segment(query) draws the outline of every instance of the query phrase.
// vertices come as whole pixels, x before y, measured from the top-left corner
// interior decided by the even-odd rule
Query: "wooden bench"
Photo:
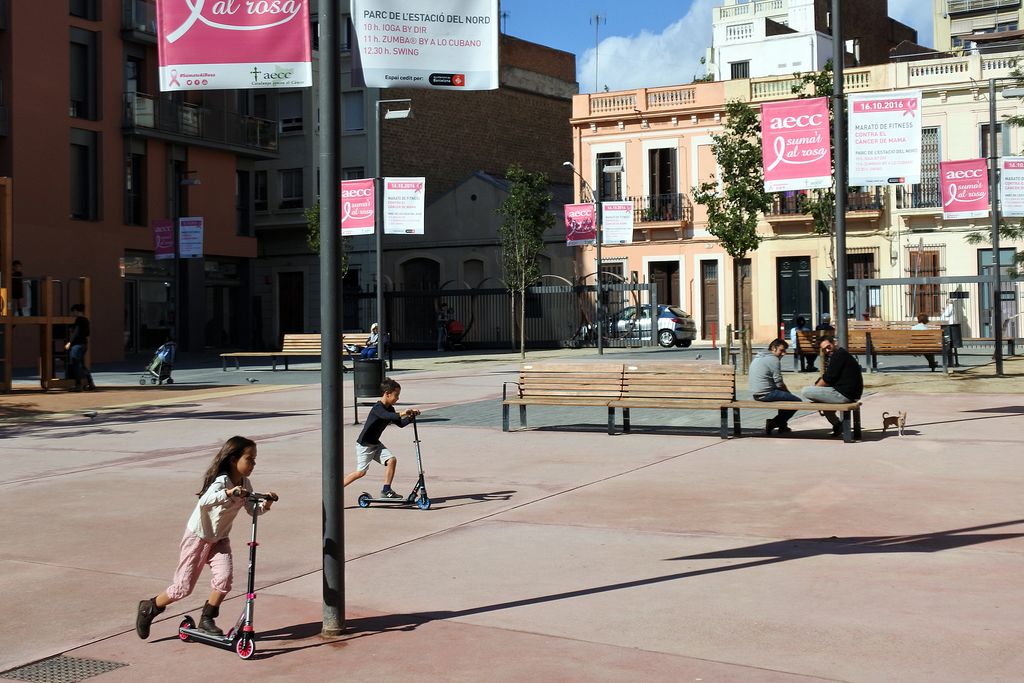
[[[623,374],[622,396],[609,402],[609,433],[613,433],[615,408],[621,408],[623,416],[623,433],[630,433],[630,409],[635,408],[645,408],[679,410],[720,410],[720,438],[728,438],[728,407],[735,399],[735,366],[689,362],[672,363],[625,364]]]
[[[610,434],[614,429],[614,409],[608,408],[609,402],[621,398],[623,387],[623,364],[605,363],[559,364],[555,363],[529,363],[521,365],[518,382],[504,382],[502,389],[502,429],[506,432],[510,430],[509,411],[511,406],[519,406],[520,428],[527,428],[526,406],[531,405],[562,406],[584,406],[603,407],[608,409],[608,429]],[[510,385],[516,385],[517,389],[515,396],[509,396],[507,390]]]
[[[871,369],[877,369],[877,355],[930,355],[941,354],[942,360],[943,372],[948,372],[948,351],[946,342],[940,327],[922,330],[902,329],[872,330],[867,333],[866,354],[869,358]]]
[[[343,332],[342,339],[342,356],[354,360],[361,358],[361,351],[365,346],[367,340],[370,336],[368,332]],[[385,350],[387,361],[388,369],[393,371],[393,359],[391,345],[386,343]],[[358,347],[359,351],[352,352],[347,348],[350,346]]]
[[[276,371],[277,361],[281,358],[284,362],[284,369],[288,370],[288,362],[291,357],[321,357],[321,334],[285,334],[283,340],[281,351],[257,352],[232,352],[220,354],[222,361],[222,370],[226,371],[228,358],[234,360],[236,368],[240,370],[240,358],[270,358],[272,365],[272,370]]]
[[[820,411],[824,410],[841,412],[843,432],[843,440],[847,443],[861,439],[862,431],[861,425],[860,402],[833,404],[805,401],[781,401],[771,402],[751,400],[732,401],[730,406],[733,410],[733,434],[738,437],[742,431],[740,412],[742,408],[769,410]]]
[[[820,371],[824,366],[824,362],[821,356],[818,345],[821,337],[824,334],[835,336],[831,333],[823,333],[820,331],[798,330],[796,333],[796,345],[793,351],[793,359],[794,371],[798,368],[804,370],[807,358],[816,358],[818,361],[818,367]]]

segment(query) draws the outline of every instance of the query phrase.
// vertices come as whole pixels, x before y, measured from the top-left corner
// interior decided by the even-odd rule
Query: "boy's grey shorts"
[[[371,461],[377,461],[384,466],[394,456],[382,443],[378,444],[366,446],[356,443],[357,465],[357,471],[366,471]]]

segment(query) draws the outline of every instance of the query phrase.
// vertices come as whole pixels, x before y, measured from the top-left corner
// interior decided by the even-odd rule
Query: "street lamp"
[[[381,109],[384,104],[384,120],[405,119],[412,115],[412,99],[390,99],[388,100],[378,100],[375,105],[376,143],[374,149],[374,170],[376,178],[375,236],[376,242],[375,264],[376,268],[376,321],[379,327],[378,333],[377,357],[383,364],[383,352],[386,342],[387,327],[384,314],[384,295],[382,273],[382,235],[384,230],[383,211],[383,201],[384,181],[381,165]]]
[[[574,174],[580,178],[583,188],[589,192],[590,198],[595,207],[596,251],[597,266],[596,270],[597,290],[596,310],[597,328],[597,349],[599,354],[603,356],[603,299],[602,272],[601,268],[602,260],[601,254],[603,237],[602,220],[602,208],[599,196],[583,175],[579,173],[572,162],[567,161],[562,164],[571,170]],[[622,164],[607,165],[602,168],[602,173],[618,173],[622,171]]]

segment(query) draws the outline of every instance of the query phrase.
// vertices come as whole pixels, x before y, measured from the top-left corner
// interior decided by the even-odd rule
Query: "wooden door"
[[[777,259],[777,281],[778,315],[779,320],[785,324],[787,336],[796,318],[803,317],[807,321],[812,321],[811,292],[811,272],[809,255],[799,257],[785,257]]]
[[[748,330],[752,329],[752,268],[750,259],[735,259],[734,264],[734,280],[735,284],[734,293],[735,319],[739,328]]]
[[[304,276],[302,272],[283,272],[278,274],[278,331],[280,338],[285,334],[305,332],[304,326],[303,303]]]
[[[648,278],[650,282],[656,285],[658,302],[656,303],[674,306],[679,306],[679,261],[666,261],[649,263],[649,271]]]
[[[722,332],[719,328],[719,299],[718,292],[719,274],[718,261],[700,261],[701,285],[702,290],[701,305],[702,339],[722,338]]]

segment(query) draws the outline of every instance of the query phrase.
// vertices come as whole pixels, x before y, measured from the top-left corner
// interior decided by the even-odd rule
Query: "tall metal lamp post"
[[[387,329],[384,312],[384,293],[382,273],[383,269],[382,246],[382,235],[384,230],[383,207],[384,178],[381,167],[381,109],[384,104],[384,120],[401,119],[409,118],[412,114],[412,101],[408,99],[391,99],[389,100],[378,100],[375,105],[376,139],[374,149],[374,170],[376,177],[375,241],[376,245],[375,261],[376,275],[376,321],[378,325],[378,360],[382,361]]]
[[[595,256],[597,263],[596,273],[597,289],[596,305],[597,339],[597,346],[598,354],[603,355],[603,283],[601,266],[602,262],[603,222],[602,206],[598,194],[582,174],[577,170],[572,162],[567,161],[562,164],[568,168],[580,179],[583,189],[589,193],[591,202],[595,205],[596,252]],[[605,173],[617,173],[622,171],[621,164],[606,166],[601,170]]]

